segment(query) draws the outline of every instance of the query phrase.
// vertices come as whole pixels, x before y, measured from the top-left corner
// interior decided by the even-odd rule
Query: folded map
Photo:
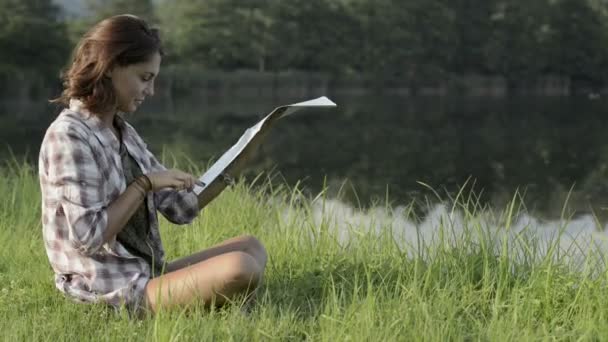
[[[217,178],[230,166],[238,159],[245,149],[255,150],[262,141],[265,134],[276,120],[291,114],[301,109],[311,107],[336,107],[336,104],[324,96],[311,100],[302,102],[278,107],[252,127],[248,128],[235,144],[228,150],[199,178],[198,183],[194,188],[194,192],[199,195]]]

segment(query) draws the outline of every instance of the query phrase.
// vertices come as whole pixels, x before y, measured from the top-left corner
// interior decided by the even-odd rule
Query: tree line
[[[295,0],[193,0],[189,1],[111,0],[102,2],[88,0],[90,12],[83,17],[70,17],[50,0],[0,0],[0,77],[8,78],[16,70],[33,73],[42,78],[57,78],[57,70],[65,65],[75,41],[87,28],[100,19],[117,13],[132,13],[145,18],[160,27],[168,54],[165,63],[180,65],[195,65],[205,69],[223,70],[250,69],[265,71],[299,70],[321,72],[337,76],[360,75],[384,81],[439,79],[449,74],[503,75],[513,87],[520,81],[547,75],[568,76],[572,82],[602,88],[608,79],[608,4],[602,0]]]

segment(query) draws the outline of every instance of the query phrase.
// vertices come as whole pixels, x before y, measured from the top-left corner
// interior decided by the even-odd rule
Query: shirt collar
[[[99,116],[92,113],[86,108],[81,100],[72,98],[69,102],[69,109],[78,115],[83,121],[94,133],[102,145],[118,149],[120,145],[118,140],[110,128],[105,125],[99,117]],[[118,115],[115,115],[115,120],[120,131],[124,134],[124,119]]]

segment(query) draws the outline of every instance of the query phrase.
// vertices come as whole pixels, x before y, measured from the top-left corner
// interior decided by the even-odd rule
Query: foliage
[[[61,22],[59,16],[59,10],[51,0],[22,1],[18,0],[0,0],[0,70],[27,70],[29,75],[42,74],[43,77],[54,77],[65,61],[65,57],[69,48],[66,38],[66,28],[65,23]]]
[[[132,14],[143,18],[153,24],[157,24],[158,21],[153,4],[151,0],[105,0],[101,2],[93,0],[83,0],[86,2],[87,14],[79,17],[71,18],[67,21],[69,36],[73,46],[80,38],[91,26],[100,21],[111,16],[122,14]]]
[[[261,0],[243,2],[236,0],[193,0],[195,1],[165,2],[160,5],[159,13],[165,32],[164,36],[168,46],[172,48],[176,62],[188,64],[193,63],[211,68],[228,69],[249,68],[264,71],[266,58],[271,48],[272,40],[269,32],[272,22],[267,12],[269,2]]]
[[[594,81],[593,86],[600,86],[607,74],[608,66],[606,62],[608,29],[605,25],[607,4],[601,1],[551,0],[476,1],[418,0],[322,0],[256,1],[240,2],[232,0],[197,0],[177,3],[165,1],[160,4],[161,24],[166,31],[166,37],[173,46],[176,62],[230,70],[241,68],[264,70],[300,69],[342,74],[354,73],[371,75],[377,80],[405,79],[411,81],[439,78],[447,72],[455,74],[475,73],[505,75],[511,87],[547,73]]]
[[[133,13],[161,26],[168,53],[167,63],[194,66],[220,70],[248,69],[262,71],[276,71],[297,70],[323,72],[332,75],[364,75],[378,83],[393,81],[414,83],[445,78],[446,73],[458,75],[469,74],[504,75],[512,88],[532,79],[549,74],[570,77],[575,85],[580,83],[595,90],[603,86],[608,76],[608,3],[600,0],[489,0],[480,2],[475,0],[249,0],[133,1],[121,0],[101,1],[85,0],[89,5],[88,15],[59,21],[57,8],[48,0],[0,0],[0,54],[2,61],[1,70],[32,68],[43,71],[47,75],[67,58],[66,26],[72,44],[92,25],[100,19],[119,13]]]
[[[577,0],[560,0],[554,8],[549,19],[551,28],[550,51],[550,68],[557,73],[569,75],[575,81],[585,81],[593,84],[604,83],[608,72],[606,59],[608,56],[606,47],[608,42],[606,19],[599,11],[593,9],[588,2]]]

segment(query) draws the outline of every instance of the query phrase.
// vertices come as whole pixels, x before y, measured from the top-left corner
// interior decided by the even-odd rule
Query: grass
[[[415,222],[406,206],[401,211],[344,209],[347,215],[337,215],[336,204],[321,194],[314,199],[304,197],[298,188],[277,187],[261,179],[241,183],[223,193],[191,226],[173,226],[163,221],[161,228],[169,258],[180,257],[239,234],[253,234],[266,244],[270,257],[259,303],[249,314],[243,314],[239,302],[218,311],[164,312],[154,317],[131,319],[123,312],[116,313],[99,306],[75,304],[65,299],[54,287],[41,236],[39,187],[35,170],[26,164],[13,163],[0,169],[0,297],[0,330],[7,341],[38,340],[143,340],[147,341],[202,340],[288,340],[367,341],[412,340],[598,340],[608,335],[608,294],[605,271],[592,267],[605,259],[601,253],[590,251],[582,263],[575,265],[559,247],[560,235],[544,243],[522,229],[516,230],[513,224],[520,210],[515,201],[501,212],[480,207],[475,197],[461,195],[452,200],[452,207],[437,222],[432,239],[422,231],[425,225],[415,225],[413,239],[401,239],[395,222]]]

